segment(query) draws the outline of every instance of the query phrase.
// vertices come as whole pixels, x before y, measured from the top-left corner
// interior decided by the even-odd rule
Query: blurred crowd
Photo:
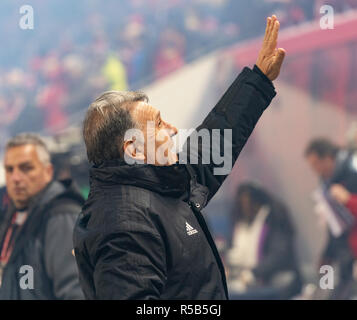
[[[0,120],[1,135],[5,137],[11,136],[21,131],[42,131],[51,134],[66,127],[73,115],[86,108],[92,99],[102,91],[110,89],[123,90],[128,88],[137,89],[176,70],[196,58],[217,48],[260,35],[264,29],[264,18],[273,12],[278,15],[283,28],[320,17],[319,8],[323,3],[318,0],[256,0],[247,2],[230,0],[148,0],[118,1],[108,0],[104,7],[100,1],[76,1],[75,3],[56,1],[49,2],[37,0],[33,2],[35,25],[34,30],[25,32],[15,23],[19,18],[18,8],[10,1],[2,3],[2,18],[0,23],[7,49],[0,52],[0,110],[3,115]],[[346,11],[357,6],[354,0],[330,1],[336,12]]]

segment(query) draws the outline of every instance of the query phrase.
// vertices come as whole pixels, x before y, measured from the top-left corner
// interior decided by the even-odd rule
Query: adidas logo
[[[186,230],[188,235],[190,236],[198,232],[196,229],[195,229],[190,225],[186,222]]]

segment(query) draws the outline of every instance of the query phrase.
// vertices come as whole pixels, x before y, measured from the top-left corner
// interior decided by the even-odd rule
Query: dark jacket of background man
[[[168,166],[140,165],[129,165],[119,160],[112,160],[93,167],[90,172],[90,194],[77,223],[74,234],[75,255],[79,268],[80,281],[86,298],[91,299],[228,299],[228,294],[224,269],[216,247],[202,215],[201,211],[221,186],[226,176],[213,174],[214,165],[211,158],[211,164],[176,164]],[[207,128],[211,133],[213,129],[232,129],[232,159],[234,163],[263,112],[276,94],[272,82],[255,66],[254,71],[248,68],[244,69],[211,112],[197,129]],[[221,150],[223,150],[223,130],[221,130]]]
[[[13,250],[9,261],[3,271],[2,282],[0,289],[0,300],[28,300],[83,299],[83,294],[78,281],[78,273],[72,251],[73,246],[72,239],[73,228],[84,199],[69,180],[64,182],[53,181],[30,201],[28,217],[19,233],[15,239]],[[20,273],[20,268],[25,265],[31,266],[33,270],[33,289],[23,289],[20,285],[20,279],[27,273]],[[10,219],[13,215],[15,208],[10,204],[7,209],[0,217],[0,239],[3,239],[10,223]]]

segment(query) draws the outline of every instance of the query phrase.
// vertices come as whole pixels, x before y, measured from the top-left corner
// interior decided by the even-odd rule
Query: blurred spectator
[[[47,148],[40,138],[31,134],[22,134],[8,141],[6,146],[4,163],[6,176],[6,187],[9,200],[6,205],[2,202],[0,209],[3,210],[0,219],[0,299],[4,300],[83,299],[83,294],[79,285],[77,268],[73,253],[72,234],[76,218],[80,211],[84,201],[82,197],[76,190],[71,181],[58,182],[53,180],[53,168]],[[25,281],[31,290],[24,290],[20,280],[26,275],[21,275],[21,269],[24,265],[32,267],[32,272],[28,271],[26,281]]]
[[[342,186],[351,193],[357,193],[357,172],[355,162],[355,150],[347,150],[341,149],[329,140],[324,138],[318,138],[311,141],[308,145],[305,151],[306,159],[312,169],[320,179],[321,186],[325,189],[330,189],[333,185],[338,184]],[[354,247],[356,246],[357,228],[357,224],[350,230],[346,230],[339,236],[335,237],[329,229],[328,241],[321,258],[320,265],[334,265],[339,272],[336,276],[338,285],[333,291],[330,297],[332,299],[344,299],[348,298],[349,292],[349,287],[351,283],[353,274],[354,252]]]
[[[107,59],[104,66],[102,70],[103,74],[104,77],[109,85],[109,89],[112,90],[116,90],[123,91],[127,90],[126,72],[124,67],[120,60],[114,55],[110,55]]]
[[[238,189],[236,206],[232,214],[231,224],[232,228],[230,246],[225,259],[228,269],[228,277],[231,299],[286,299],[298,294],[301,288],[301,281],[296,259],[294,244],[294,229],[290,219],[288,211],[285,205],[273,197],[260,186],[250,183],[240,185]]]
[[[67,93],[67,88],[64,79],[64,72],[63,67],[57,55],[49,55],[42,65],[41,74],[44,80],[45,85],[40,90],[36,98],[36,106],[41,109],[41,110],[44,115],[44,126],[49,132],[54,133],[56,129],[65,127],[67,124],[67,116],[64,109],[65,109],[64,100]]]
[[[356,150],[357,152],[357,122],[353,122],[347,133],[347,144],[348,148],[352,150]]]
[[[155,74],[156,78],[160,78],[178,69],[184,65],[184,49],[185,44],[184,37],[179,33],[174,30],[169,30],[164,31],[161,35],[160,44],[156,55],[155,64]]]
[[[351,193],[343,186],[339,184],[333,184],[330,189],[330,193],[333,198],[341,204],[345,206],[357,220],[357,193]],[[353,266],[353,275],[354,281],[349,284],[351,285],[347,287],[350,298],[357,295],[357,272],[356,274],[357,266],[357,223],[356,227],[352,230],[349,238],[349,242],[353,252],[355,260]]]
[[[333,198],[340,203],[348,208],[351,213],[356,217],[357,217],[357,193],[350,193],[343,185],[339,184],[335,184],[330,187],[330,193]],[[352,249],[355,258],[357,259],[357,228],[353,230],[352,231],[349,239],[350,241],[350,245]]]

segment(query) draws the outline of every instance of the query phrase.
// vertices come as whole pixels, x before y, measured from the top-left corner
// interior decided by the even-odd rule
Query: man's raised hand
[[[283,48],[277,48],[278,31],[279,31],[280,24],[275,15],[267,18],[267,24],[264,38],[261,50],[260,50],[258,58],[256,62],[257,67],[272,81],[278,77],[286,52]]]

